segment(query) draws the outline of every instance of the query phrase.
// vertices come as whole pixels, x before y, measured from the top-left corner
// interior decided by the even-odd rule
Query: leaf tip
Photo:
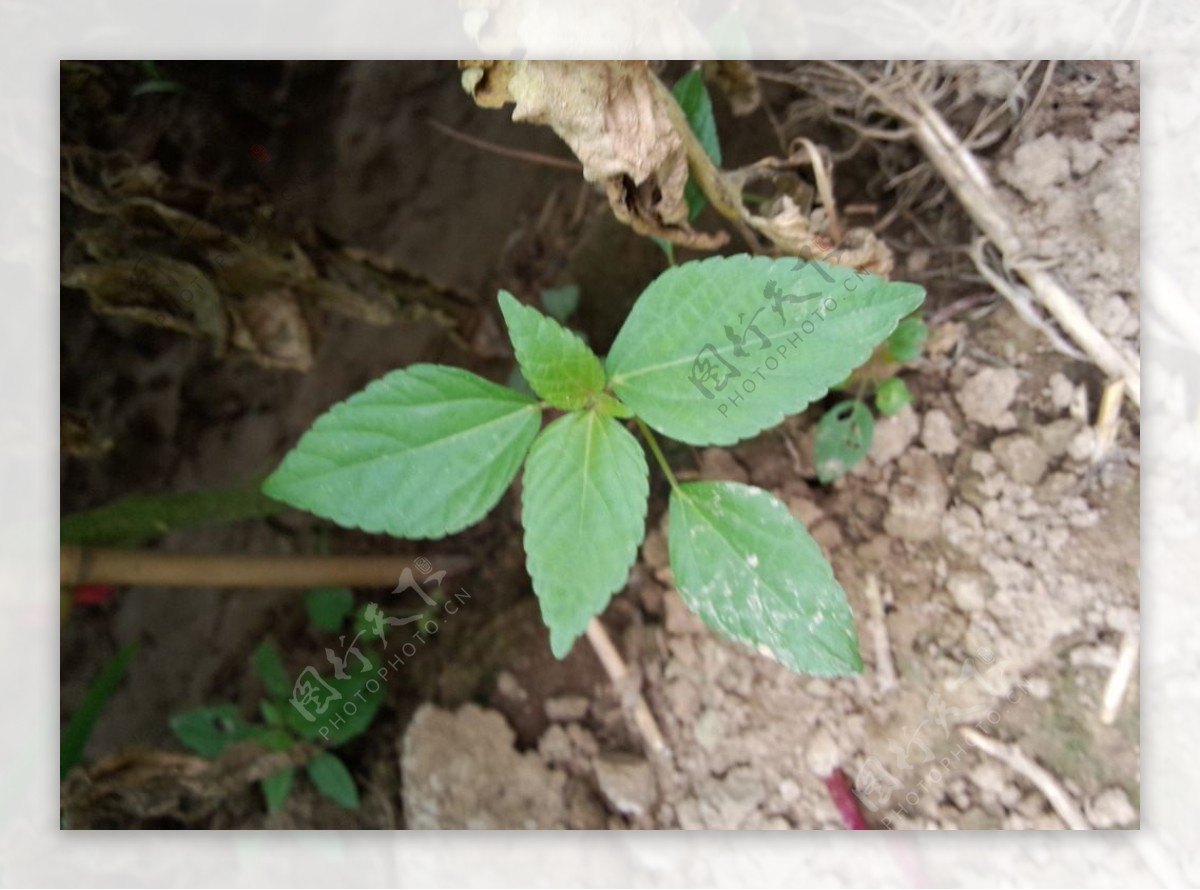
[[[550,633],[550,645],[552,653],[557,660],[562,661],[569,655],[580,635],[579,632],[566,631],[558,627],[552,627]]]
[[[497,300],[502,312],[508,321],[512,310],[521,308],[522,304],[517,300],[513,294],[504,289],[499,289]]]

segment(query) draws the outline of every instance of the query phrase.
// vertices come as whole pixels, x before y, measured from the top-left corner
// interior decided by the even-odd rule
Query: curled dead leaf
[[[247,191],[223,192],[169,177],[154,163],[141,164],[126,154],[100,152],[80,146],[63,147],[61,189],[83,217],[63,251],[62,284],[86,291],[93,311],[212,340],[216,354],[243,353],[265,367],[291,369],[310,368],[320,311],[336,312],[377,326],[428,319],[455,336],[468,319],[467,301],[456,294],[369,255],[336,244],[308,228],[289,230],[277,223],[272,208]]]
[[[585,180],[603,185],[615,216],[642,234],[657,236],[684,246],[710,250],[726,242],[727,233],[705,235],[690,228],[684,191],[689,174],[687,146],[679,129],[674,101],[645,62],[627,61],[461,61],[463,87],[481,107],[498,108],[510,102],[514,104],[513,121],[548,125],[564,140],[582,164]]]
[[[797,169],[812,162],[812,156],[807,149],[786,159],[768,158],[738,170],[716,172],[720,187],[748,227],[769,241],[775,250],[782,254],[803,257],[833,264],[853,267],[861,271],[887,276],[893,268],[893,255],[887,245],[868,229],[859,227],[843,231],[833,225],[834,216],[826,206],[813,211],[814,189],[796,174]],[[745,199],[746,191],[752,184],[763,184],[774,193],[761,204],[749,204]]]
[[[228,338],[228,319],[220,296],[209,277],[192,264],[157,255],[147,254],[132,260],[115,260],[80,264],[63,272],[62,284],[86,291],[93,311],[99,314],[122,317],[192,335],[206,335],[212,338],[219,352]]]
[[[823,261],[855,268],[863,272],[888,277],[894,268],[894,258],[890,248],[869,229],[860,227],[855,227],[846,231],[843,240],[825,256]]]
[[[60,789],[60,804],[63,826],[70,829],[148,827],[209,824],[238,795],[250,792],[252,785],[288,767],[301,765],[320,751],[309,743],[298,743],[288,751],[273,751],[255,742],[238,742],[227,747],[215,762],[188,754],[163,751],[133,750],[112,755],[89,767],[75,769],[65,778]]]
[[[761,106],[761,93],[758,80],[749,62],[742,60],[718,60],[704,63],[704,79],[724,93],[729,101],[733,114],[739,117],[748,116]]]

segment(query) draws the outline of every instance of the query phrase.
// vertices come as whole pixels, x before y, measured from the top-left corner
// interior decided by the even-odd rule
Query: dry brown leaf
[[[62,192],[86,214],[87,224],[76,227],[63,255],[62,284],[86,291],[94,311],[211,339],[219,356],[231,348],[270,368],[304,369],[312,365],[318,310],[328,310],[376,325],[430,320],[455,335],[466,321],[466,302],[447,290],[362,253],[337,245],[307,228],[289,232],[273,221],[272,208],[244,192],[216,192],[203,186],[171,179],[154,163],[140,164],[128,155],[67,146],[62,149]]]
[[[76,768],[65,778],[60,789],[60,805],[64,826],[71,829],[130,827],[160,827],[164,821],[171,824],[202,825],[238,794],[247,792],[250,786],[289,766],[298,766],[319,752],[318,747],[300,742],[287,752],[271,751],[252,741],[229,745],[217,760],[211,761],[188,754],[160,751],[135,750],[112,755],[88,768]]]
[[[894,259],[890,248],[868,228],[855,227],[847,230],[842,242],[827,254],[823,261],[839,265],[853,267],[865,273],[875,274],[887,278],[894,268]]]
[[[112,439],[103,435],[97,430],[92,418],[80,412],[64,408],[60,412],[60,447],[62,454],[86,460],[92,460],[103,456],[111,451],[114,445]]]
[[[228,337],[228,320],[221,298],[211,280],[194,265],[158,255],[147,254],[132,260],[117,260],[78,264],[64,271],[62,284],[86,291],[93,311],[99,314],[122,317],[192,335],[205,335],[212,338],[220,352]]]
[[[703,68],[705,80],[723,92],[729,101],[733,115],[740,117],[749,115],[761,106],[761,93],[758,81],[749,62],[742,60],[719,60],[705,62]]]
[[[481,107],[496,108],[512,102],[514,121],[548,125],[565,141],[582,164],[585,180],[603,185],[615,216],[642,234],[658,236],[685,246],[709,250],[727,241],[727,234],[706,235],[690,229],[684,189],[689,176],[687,147],[674,122],[668,102],[674,102],[645,62],[627,61],[461,61],[463,87]]]
[[[782,254],[803,257],[837,265],[847,266],[886,277],[893,269],[893,256],[888,246],[868,229],[859,227],[848,229],[838,241],[832,235],[828,207],[813,211],[813,188],[796,175],[795,170],[809,163],[808,154],[798,153],[787,159],[769,158],[733,171],[718,171],[719,187],[749,227],[770,241],[775,250]],[[756,212],[749,208],[742,195],[751,183],[765,182],[776,194]]]

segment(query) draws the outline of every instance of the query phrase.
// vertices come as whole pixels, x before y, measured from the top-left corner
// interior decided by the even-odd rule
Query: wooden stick
[[[1074,801],[1056,778],[1016,747],[999,742],[969,727],[959,727],[959,731],[971,745],[1005,763],[1033,784],[1043,794],[1067,827],[1073,830],[1090,830],[1090,826]]]
[[[1120,409],[1125,385],[1123,380],[1117,379],[1109,382],[1102,395],[1094,428],[1096,435],[1092,459],[1094,463],[1101,461],[1112,448],[1116,440],[1120,416]]]
[[[1126,395],[1140,409],[1140,368],[1135,360],[1128,359],[1093,325],[1080,305],[1047,270],[1031,259],[990,179],[975,156],[958,138],[938,111],[919,95],[913,95],[913,111],[905,116],[913,128],[913,137],[934,167],[945,180],[973,221],[1001,252],[1005,265],[1021,276],[1038,301],[1055,319],[1072,340],[1107,374],[1124,381]]]
[[[1101,715],[1101,722],[1107,726],[1114,723],[1138,660],[1139,650],[1139,639],[1137,633],[1127,633],[1123,639],[1115,666],[1111,672],[1104,691]]]
[[[392,556],[287,556],[179,554],[148,550],[117,550],[63,546],[60,555],[61,584],[68,586],[83,584],[103,584],[169,587],[224,588],[309,588],[319,586],[369,587],[395,584],[402,572],[421,557],[417,554],[400,554]],[[459,555],[432,558],[439,569],[458,570],[470,565],[470,560]]]
[[[591,618],[586,630],[587,638],[623,702],[629,709],[636,727],[651,754],[663,760],[670,760],[670,750],[653,715],[640,691],[633,687],[626,665],[606,630],[597,618]]]
[[[878,691],[885,695],[898,687],[896,671],[892,655],[887,627],[885,610],[879,583],[877,576],[870,574],[867,578],[864,588],[869,607],[872,639],[875,656]]]
[[[462,132],[434,119],[428,119],[427,123],[439,132],[473,147],[512,159],[551,167],[581,174],[583,169],[582,164],[572,160],[552,156],[541,153],[498,145]]]

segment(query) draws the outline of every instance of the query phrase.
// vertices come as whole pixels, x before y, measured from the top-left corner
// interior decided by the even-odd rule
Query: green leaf
[[[175,81],[159,80],[154,80],[140,83],[131,90],[131,97],[136,97],[151,94],[176,94],[186,92],[186,87],[181,83]]]
[[[340,630],[347,616],[353,608],[354,600],[352,591],[347,588],[312,588],[305,593],[305,604],[309,619],[314,628],[323,632],[332,633]]]
[[[339,679],[327,665],[324,673],[319,673],[313,665],[299,676],[293,690],[303,679],[316,687],[320,701],[326,704],[325,712],[318,714],[315,703],[306,708],[309,719],[293,704],[294,698],[290,696],[282,711],[284,725],[305,741],[322,741],[333,747],[339,746],[362,734],[370,725],[382,704],[386,687],[377,674],[383,659],[371,649],[360,649],[367,666],[347,650],[356,638],[348,638],[351,642],[328,647],[330,651],[345,661],[345,679]]]
[[[818,479],[821,483],[826,484],[842,476],[867,456],[873,442],[874,420],[868,407],[858,399],[839,403],[826,412],[817,425],[814,448]]]
[[[853,617],[847,599],[819,547],[783,503],[762,489],[731,482],[688,482],[671,495],[668,546],[675,583],[684,601],[713,629],[774,659],[790,669],[818,676],[837,676],[859,673],[862,669]]]
[[[613,593],[624,586],[644,533],[648,494],[648,469],[644,453],[634,436],[612,418],[591,411],[566,415],[548,426],[533,444],[525,469],[522,507],[527,565],[556,658],[564,658],[589,621],[606,607]]]
[[[137,644],[127,644],[119,649],[116,655],[104,668],[88,688],[81,706],[72,716],[61,736],[60,745],[60,777],[64,777],[75,767],[81,764],[84,750],[104,707],[117,688],[129,662],[138,649]]]
[[[283,727],[250,725],[248,729],[248,738],[259,743],[272,750],[279,751],[286,751],[291,749],[295,743],[295,739]]]
[[[915,360],[921,353],[928,335],[928,329],[923,320],[918,317],[910,317],[902,320],[888,340],[888,352],[892,360],[896,363],[902,363]]]
[[[799,412],[869,358],[875,346],[889,335],[899,319],[921,304],[925,291],[915,284],[890,282],[846,268],[793,258],[775,259],[742,255],[692,262],[667,270],[640,296],[606,358],[610,382],[616,395],[646,422],[670,437],[693,444],[731,444],[777,424],[785,415]]]
[[[286,698],[291,694],[292,682],[288,676],[279,651],[274,644],[269,641],[263,641],[256,649],[253,656],[254,666],[268,694],[274,698]]]
[[[308,762],[307,771],[309,777],[320,793],[348,809],[358,809],[359,805],[358,791],[352,776],[345,764],[337,757],[330,753],[322,753]]]
[[[563,410],[574,410],[584,407],[588,399],[604,389],[605,375],[600,361],[577,335],[531,307],[524,306],[505,290],[499,293],[499,302],[522,373],[535,392],[552,405]]]
[[[287,767],[260,781],[261,787],[269,813],[276,813],[284,807],[292,786],[296,771],[295,767]]]
[[[345,526],[407,538],[438,538],[461,530],[481,519],[497,502],[512,481],[540,425],[540,408],[533,400],[458,368],[420,364],[386,375],[321,416],[263,485],[266,494]]]
[[[579,287],[575,285],[568,285],[560,287],[541,290],[540,299],[543,307],[549,315],[561,323],[565,323],[570,316],[576,311],[580,297]]]
[[[286,507],[256,489],[239,489],[127,498],[99,508],[64,516],[60,524],[60,539],[63,543],[85,546],[135,546],[166,533],[191,526],[263,518],[280,512]]]
[[[711,100],[700,69],[693,69],[675,84],[673,93],[697,139],[705,152],[717,167],[721,167],[722,159]],[[706,198],[693,177],[690,174],[685,190],[685,196],[689,209],[689,219],[694,220],[706,205]]]
[[[617,399],[606,393],[601,393],[594,397],[594,409],[602,414],[619,419],[626,419],[633,416],[633,412],[626,406]]]
[[[215,760],[229,744],[253,738],[256,729],[243,719],[235,705],[227,704],[197,709],[175,715],[169,721],[170,728],[181,743],[202,757]]]
[[[912,394],[903,380],[899,378],[890,378],[879,385],[875,394],[875,404],[880,413],[886,416],[895,414],[914,400]]]
[[[282,725],[283,719],[282,712],[277,704],[268,700],[261,700],[259,708],[261,717],[269,727],[277,727]]]

